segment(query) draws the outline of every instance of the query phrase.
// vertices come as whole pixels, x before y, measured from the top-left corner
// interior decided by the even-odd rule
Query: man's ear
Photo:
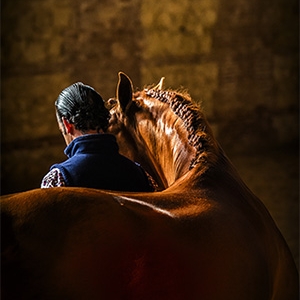
[[[66,118],[62,117],[63,126],[64,126],[66,134],[70,134],[72,135],[74,131],[74,125],[68,122]]]

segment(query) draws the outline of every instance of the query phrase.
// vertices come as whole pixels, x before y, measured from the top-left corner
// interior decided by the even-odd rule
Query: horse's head
[[[161,188],[165,188],[171,185],[190,170],[197,166],[205,168],[209,159],[209,153],[215,153],[217,150],[217,145],[210,129],[199,107],[192,102],[188,94],[162,89],[163,80],[156,86],[152,88],[133,93],[132,82],[125,74],[119,72],[119,81],[117,87],[116,98],[108,101],[111,106],[111,118],[109,132],[116,136],[120,147],[120,152],[130,158],[140,163],[158,182]]]

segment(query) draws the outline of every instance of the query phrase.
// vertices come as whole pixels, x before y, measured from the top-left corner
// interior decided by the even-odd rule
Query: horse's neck
[[[169,186],[196,166],[200,173],[212,162],[213,162],[218,151],[218,147],[211,130],[206,120],[199,107],[193,103],[188,95],[170,91],[156,90],[144,90],[139,96],[146,108],[150,113],[150,117],[146,117],[142,114],[138,124],[139,130],[150,151],[154,156],[156,161],[161,167],[166,178]]]
[[[154,156],[145,144],[140,135],[130,126],[127,128],[120,120],[120,114],[113,115],[110,121],[110,126],[107,132],[114,135],[116,137],[119,147],[119,152],[126,157],[142,165],[142,166],[147,173],[150,174],[158,186],[159,191],[168,187],[167,181],[161,168],[154,157]],[[132,123],[128,121],[127,123]]]
[[[145,142],[149,150],[157,164],[161,169],[164,176],[167,182],[167,186],[171,185],[179,178],[189,171],[189,169],[196,152],[195,148],[190,145],[188,139],[188,133],[185,129],[182,120],[178,119],[169,108],[162,112],[154,112],[156,118],[152,119],[141,120],[139,123],[141,137]]]

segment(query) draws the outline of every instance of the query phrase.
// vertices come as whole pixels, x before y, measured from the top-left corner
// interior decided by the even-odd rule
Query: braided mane
[[[148,89],[143,90],[147,96],[168,104],[171,109],[183,122],[185,127],[188,132],[188,140],[190,145],[196,149],[196,155],[192,160],[190,164],[190,169],[191,169],[201,162],[202,163],[206,162],[207,155],[207,151],[212,145],[211,132],[206,132],[209,128],[206,120],[204,116],[199,107],[192,102],[190,95],[186,93],[182,93],[170,90],[166,91],[164,90]]]

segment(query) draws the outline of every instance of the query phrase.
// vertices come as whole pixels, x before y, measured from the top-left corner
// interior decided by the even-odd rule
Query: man
[[[43,178],[41,187],[46,188],[62,186],[84,187],[124,191],[153,191],[153,187],[150,182],[144,170],[136,163],[119,154],[119,149],[115,137],[110,134],[105,134],[110,116],[109,111],[107,110],[101,97],[93,88],[82,83],[78,82],[68,87],[61,92],[55,103],[58,125],[67,145],[65,153],[69,159],[61,163],[55,164],[51,167],[49,173]]]

